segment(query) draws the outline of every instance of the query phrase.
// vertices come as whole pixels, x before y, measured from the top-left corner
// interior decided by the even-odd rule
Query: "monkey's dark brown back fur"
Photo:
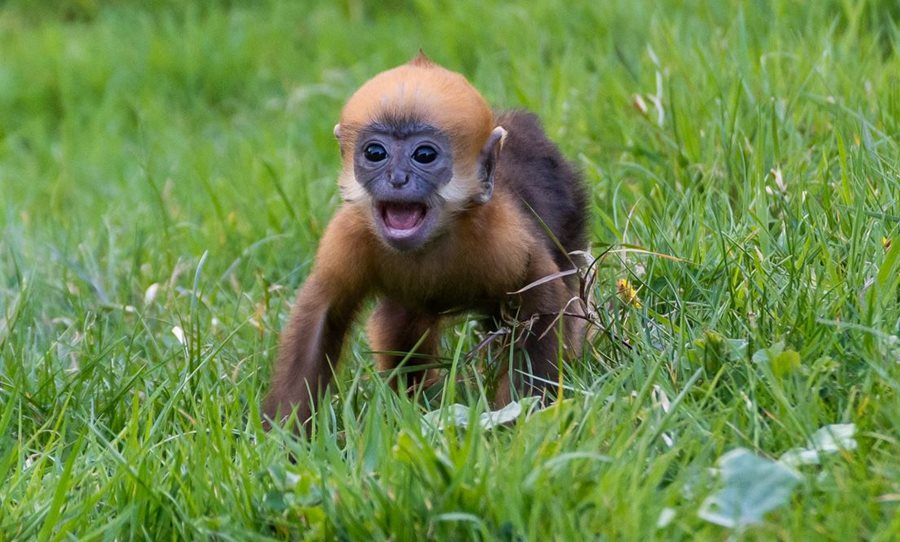
[[[504,127],[508,133],[503,145],[495,175],[496,190],[510,190],[515,194],[525,214],[533,220],[541,238],[545,238],[560,269],[568,269],[572,266],[565,254],[561,254],[556,245],[546,234],[540,221],[544,222],[567,252],[583,250],[587,247],[587,191],[576,168],[562,156],[556,145],[547,138],[537,116],[528,111],[517,111],[500,112],[497,116],[497,124]]]

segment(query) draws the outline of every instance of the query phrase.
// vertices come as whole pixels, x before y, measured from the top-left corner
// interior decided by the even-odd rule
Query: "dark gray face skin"
[[[354,151],[354,171],[356,179],[370,195],[373,201],[373,214],[378,233],[392,247],[400,251],[410,251],[422,247],[433,235],[439,221],[442,203],[438,190],[451,181],[453,173],[453,157],[449,138],[438,130],[428,125],[412,123],[394,125],[375,122],[359,133]]]

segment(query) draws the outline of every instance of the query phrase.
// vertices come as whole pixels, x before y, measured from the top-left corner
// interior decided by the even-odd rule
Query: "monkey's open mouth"
[[[401,202],[382,202],[379,206],[379,211],[384,224],[391,234],[399,236],[403,236],[413,233],[422,223],[427,213],[427,207],[423,204],[419,203]]]
[[[436,221],[435,215],[426,204],[419,202],[396,202],[382,201],[375,204],[376,225],[383,239],[394,248],[403,251],[411,250],[419,247],[428,240]]]

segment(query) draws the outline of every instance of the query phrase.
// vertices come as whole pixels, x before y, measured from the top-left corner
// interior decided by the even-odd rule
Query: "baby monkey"
[[[333,132],[339,143],[343,166],[338,181],[344,202],[325,229],[312,271],[301,289],[281,338],[270,391],[262,409],[269,422],[280,423],[296,408],[299,422],[306,422],[331,380],[347,333],[363,301],[374,294],[379,300],[368,322],[367,333],[379,370],[395,369],[409,351],[416,351],[408,360],[412,384],[422,383],[427,371],[414,369],[437,356],[442,318],[459,311],[475,311],[500,321],[501,311],[513,306],[520,320],[528,322],[519,333],[514,366],[500,375],[494,400],[499,406],[509,402],[514,388],[520,393],[541,395],[558,380],[559,360],[579,357],[582,338],[577,275],[560,273],[575,268],[568,253],[587,246],[587,189],[577,172],[547,137],[535,115],[522,111],[494,113],[476,89],[461,75],[436,65],[421,53],[410,62],[376,75],[351,96]]]

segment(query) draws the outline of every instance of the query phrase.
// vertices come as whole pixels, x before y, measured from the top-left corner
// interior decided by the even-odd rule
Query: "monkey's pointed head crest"
[[[420,48],[417,54],[408,64],[416,66],[421,66],[425,67],[432,66],[435,65],[425,53],[423,49]]]
[[[420,50],[417,56],[407,63],[380,73],[363,84],[351,97],[342,110],[340,123],[343,144],[352,143],[358,130],[374,122],[390,122],[396,119],[407,121],[414,120],[437,128],[450,137],[454,147],[454,151],[463,162],[474,161],[493,128],[493,114],[486,101],[474,87],[460,74],[447,69],[433,62]]]

